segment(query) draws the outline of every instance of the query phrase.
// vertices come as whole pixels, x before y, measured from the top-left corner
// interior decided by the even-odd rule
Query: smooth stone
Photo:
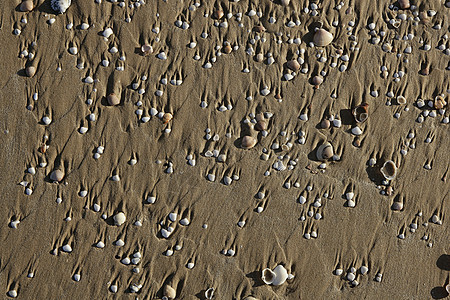
[[[54,181],[60,182],[64,177],[64,172],[58,169],[59,170],[55,170],[50,174],[50,178],[53,182]]]
[[[120,99],[113,93],[112,93],[107,96],[107,101],[110,106],[115,106],[120,104]]]
[[[27,12],[32,11],[34,7],[33,3],[34,2],[30,0],[26,0],[22,2],[20,6],[20,10],[23,12]]]

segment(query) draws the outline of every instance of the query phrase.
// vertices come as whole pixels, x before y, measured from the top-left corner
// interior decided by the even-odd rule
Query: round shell
[[[176,290],[172,287],[169,285],[165,285],[164,288],[164,296],[165,296],[169,299],[175,299],[176,295]]]
[[[112,93],[107,96],[107,101],[110,106],[115,106],[120,104],[120,99],[113,93]]]
[[[352,112],[356,122],[359,123],[364,122],[368,117],[368,104],[366,103],[364,103],[354,108]]]
[[[410,1],[408,0],[398,0],[398,3],[401,9],[406,9],[410,8]]]
[[[331,124],[329,120],[327,119],[325,119],[321,122],[320,127],[323,129],[327,129],[329,128]]]
[[[117,213],[113,218],[114,222],[114,224],[117,226],[121,226],[124,222],[125,224],[126,218],[126,217],[124,213],[122,212]]]
[[[317,89],[319,85],[323,83],[323,77],[319,75],[317,75],[313,77],[312,79],[312,83]]]
[[[268,285],[272,284],[276,276],[276,275],[271,269],[267,268],[262,271],[262,274],[261,278],[264,283]]]
[[[291,60],[287,62],[287,67],[293,71],[297,72],[300,68],[301,67],[298,61],[294,59],[295,60]]]
[[[224,11],[220,9],[216,10],[214,13],[214,17],[217,19],[221,19],[224,15]]]
[[[28,12],[32,10],[33,10],[34,6],[32,1],[30,0],[26,0],[22,2],[20,6],[20,10],[23,12]]]
[[[315,45],[321,47],[329,45],[332,41],[333,39],[333,35],[329,32],[324,29],[321,28],[316,31],[313,38],[313,41]]]
[[[228,54],[232,52],[232,47],[230,45],[226,45],[224,48],[224,53]]]
[[[171,121],[173,117],[171,113],[165,113],[163,116],[162,120],[164,124],[166,124]]]
[[[36,68],[34,66],[30,66],[25,69],[26,74],[28,77],[32,77],[34,76],[36,72]]]
[[[255,125],[255,130],[260,131],[266,130],[267,128],[267,124],[265,120],[259,120]]]
[[[447,104],[443,97],[439,95],[435,97],[434,106],[435,109],[443,109]]]
[[[287,271],[284,266],[280,265],[278,265],[273,271],[273,272],[275,275],[275,277],[272,283],[274,285],[280,285],[284,283],[288,278],[288,274]]]
[[[62,14],[63,13],[68,9],[71,4],[71,0],[51,0],[51,6],[53,10],[57,12]]]
[[[64,177],[64,172],[58,169],[56,170],[55,170],[50,174],[50,178],[53,182],[54,181],[60,182]]]
[[[397,172],[397,168],[395,164],[392,160],[387,160],[383,165],[380,171],[387,180],[393,180],[395,177]]]
[[[141,46],[141,51],[144,56],[146,56],[152,53],[153,53],[153,49],[151,45],[147,44],[145,44]]]
[[[403,105],[406,104],[407,100],[406,102],[406,98],[400,95],[401,96],[399,96],[396,98],[397,102],[399,105]]]
[[[330,159],[334,155],[333,146],[328,142],[325,143],[318,147],[316,154],[317,159],[322,161]]]
[[[256,144],[257,142],[257,140],[251,136],[244,136],[241,143],[241,147],[245,149],[249,149],[253,148]]]

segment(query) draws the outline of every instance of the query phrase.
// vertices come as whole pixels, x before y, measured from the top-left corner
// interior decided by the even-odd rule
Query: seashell
[[[329,120],[328,119],[324,119],[320,124],[320,127],[323,129],[327,129],[329,128],[331,124]]]
[[[272,284],[275,285],[280,285],[284,283],[288,278],[288,274],[287,271],[284,266],[280,265],[278,265],[273,271],[274,275],[275,273],[275,277],[273,280]]]
[[[292,71],[297,72],[300,68],[301,67],[298,61],[296,60],[291,60],[287,62],[287,67],[292,70]]]
[[[59,13],[65,13],[71,4],[71,0],[51,0],[51,5],[52,9]]]
[[[55,170],[50,174],[50,178],[53,182],[54,181],[60,182],[64,177],[64,172],[58,169],[56,170]]]
[[[163,124],[166,124],[171,121],[173,117],[171,113],[165,113],[162,118]]]
[[[215,292],[214,288],[210,288],[206,290],[205,293],[205,298],[209,300],[213,298],[214,296],[214,290]]]
[[[393,209],[391,210],[398,211],[399,211],[403,209],[403,203],[401,202],[394,202],[391,207]]]
[[[397,168],[395,164],[392,160],[389,160],[385,162],[380,170],[384,177],[388,180],[393,180],[395,177],[397,172]]]
[[[36,72],[36,68],[33,66],[28,66],[25,70],[26,74],[28,77],[32,77],[34,76]]]
[[[112,93],[107,96],[107,101],[110,106],[115,106],[120,104],[120,99],[113,93]]]
[[[392,46],[388,43],[386,43],[382,45],[382,50],[386,52],[391,52],[392,48]]]
[[[410,8],[410,1],[408,0],[398,0],[398,3],[401,9],[406,9]]]
[[[256,144],[257,142],[257,140],[251,136],[244,136],[241,143],[241,147],[245,149],[249,149],[253,148]]]
[[[283,6],[288,6],[290,4],[290,0],[282,0],[280,1]]]
[[[174,288],[169,285],[165,285],[164,287],[164,291],[163,292],[164,296],[168,298],[169,299],[175,299],[176,297],[176,290]]]
[[[434,104],[434,108],[437,109],[443,109],[447,104],[443,97],[439,95],[435,97]]]
[[[333,35],[329,32],[324,29],[321,28],[316,31],[313,38],[313,41],[316,46],[323,47],[328,45],[331,43],[333,39]]]
[[[262,271],[262,276],[261,278],[265,284],[269,285],[272,284],[276,276],[276,275],[271,269],[267,268]]]
[[[118,226],[122,225],[126,221],[126,217],[124,213],[122,212],[120,212],[116,214],[113,218],[115,225]]]
[[[312,78],[312,83],[315,87],[317,90],[319,87],[319,85],[323,83],[323,77],[319,75],[317,75]]]
[[[364,122],[368,117],[368,106],[370,106],[366,103],[364,103],[354,108],[352,112],[356,122],[359,123]]]
[[[262,25],[258,25],[254,27],[253,30],[254,31],[260,33],[262,33],[266,31],[265,27]]]
[[[223,49],[224,49],[224,53],[228,54],[232,52],[232,47],[229,45],[225,45]]]
[[[449,293],[450,295],[450,283],[448,284],[447,284],[445,288],[448,294]]]
[[[141,46],[141,51],[144,56],[146,56],[152,53],[153,53],[153,49],[151,45],[147,44],[145,44]]]
[[[221,19],[224,15],[224,11],[220,9],[216,10],[214,13],[214,17],[217,19]]]
[[[262,62],[264,59],[264,55],[262,53],[258,53],[255,57],[255,60],[258,62]]]
[[[267,129],[267,124],[265,120],[259,120],[255,125],[255,130],[259,131],[263,131]]]
[[[33,10],[34,6],[32,1],[30,0],[27,0],[23,1],[20,5],[20,11],[24,12],[28,12]]]
[[[329,142],[327,142],[318,147],[316,154],[317,159],[322,161],[327,160],[333,157],[334,154],[333,147]]]
[[[249,297],[244,298],[244,300],[260,300],[252,296],[247,296]]]
[[[399,105],[403,105],[406,104],[407,100],[406,102],[406,98],[400,95],[401,96],[399,96],[396,98],[397,102]]]

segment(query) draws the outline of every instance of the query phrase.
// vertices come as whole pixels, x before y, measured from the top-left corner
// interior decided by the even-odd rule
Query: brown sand
[[[449,102],[449,56],[435,47],[450,44],[441,36],[448,34],[450,10],[442,1],[416,1],[417,11],[434,10],[438,13],[425,24],[405,20],[397,30],[385,22],[394,15],[387,1],[351,1],[338,10],[334,1],[319,2],[319,15],[314,17],[302,11],[308,4],[293,0],[287,8],[271,1],[205,2],[194,12],[187,9],[194,1],[151,1],[135,9],[109,2],[74,1],[65,14],[55,15],[47,1],[39,0],[36,9],[28,13],[18,11],[19,1],[4,1],[1,10],[1,147],[1,162],[0,295],[16,289],[19,299],[161,299],[165,283],[175,287],[178,299],[204,299],[204,290],[214,288],[215,299],[243,299],[251,294],[258,299],[427,299],[445,297],[442,287],[449,282],[449,242],[448,211],[450,178],[444,180],[449,168],[449,125],[441,122],[449,113],[415,122],[422,110],[414,104],[417,99],[431,100],[442,93]],[[240,139],[250,131],[243,121],[250,113],[271,112],[267,137],[258,136],[258,144],[250,150],[240,149]],[[280,286],[265,285],[261,280],[261,270],[283,264],[294,277]],[[380,166],[390,159],[399,167],[391,196],[380,195],[381,181]],[[271,52],[276,63],[257,62],[245,52],[255,34],[246,32],[261,23],[267,31],[258,35],[267,39],[252,46],[256,54]],[[363,102],[369,103],[369,119],[361,125],[360,147],[356,147],[350,110]],[[314,149],[328,140],[342,160],[328,162],[326,172],[319,171]],[[300,72],[290,81],[282,81],[286,61],[297,58],[296,50],[305,48],[303,68],[308,67],[306,75]],[[317,20],[334,34],[333,44],[318,48],[308,47]],[[166,125],[155,116],[143,124],[135,113],[139,99],[146,117],[152,107],[174,115]],[[217,6],[233,14],[226,28],[215,27],[211,16]],[[294,170],[275,171],[272,166],[280,154],[298,160]],[[359,285],[354,288],[345,278],[348,269],[365,265],[369,270],[367,275],[355,274]],[[119,261],[138,251],[142,254],[138,274]],[[322,119],[338,114],[343,124],[341,128],[317,129]],[[369,44],[368,23],[387,33],[378,45]],[[179,214],[169,239],[162,238],[160,230],[171,223],[167,217],[170,212]],[[217,57],[214,47],[227,41],[240,49]],[[406,105],[386,105],[388,91],[406,98]],[[349,20],[356,23],[351,31],[357,38],[359,50],[353,51],[347,32]],[[225,163],[204,156],[206,151],[216,149],[227,155]],[[318,90],[313,88],[309,80],[323,70],[328,72]],[[59,167],[66,175],[60,184],[49,182],[50,173]],[[340,49],[349,56],[346,72],[340,72],[341,59],[333,58]],[[121,227],[114,226],[111,217],[122,210],[128,219]],[[270,150],[272,143],[285,144],[287,136],[293,145],[288,151]],[[108,106],[105,97],[113,91],[122,101],[115,107]],[[346,207],[345,192],[354,190],[356,207]],[[145,57],[138,53],[144,42],[152,45],[154,53]],[[184,80],[180,86],[160,84],[162,78]],[[313,187],[303,205],[297,199],[309,184]],[[18,56],[24,48],[36,55],[30,62]],[[36,74],[30,78],[23,75],[28,63],[36,67]],[[220,136],[219,141],[205,140],[205,128]],[[303,24],[290,28],[283,25],[298,16]],[[100,32],[110,26],[114,33],[106,42]],[[178,18],[191,26],[186,31],[173,25]],[[287,43],[289,35],[302,38],[301,46]],[[263,13],[262,19],[246,16],[250,8]],[[381,48],[385,41],[392,43],[394,53],[385,53]],[[300,129],[308,136],[304,145],[296,143]],[[395,200],[405,204],[399,213],[390,209]],[[223,176],[240,176],[228,186],[223,184]],[[413,41],[393,40],[409,33],[415,34]],[[201,67],[215,55],[217,60],[209,70]],[[34,192],[27,196],[21,182],[26,180]],[[130,86],[137,81],[146,93],[141,95]],[[406,73],[399,82],[394,82],[393,74],[401,70]],[[93,158],[98,146],[106,147],[99,160]],[[319,63],[316,56],[321,48],[328,61]],[[309,210],[322,214],[320,221],[306,215]],[[381,78],[381,65],[388,67],[389,78]],[[186,155],[193,154],[196,166],[187,165]],[[137,295],[128,288],[134,284],[143,285]],[[219,112],[219,106],[232,104],[232,111]],[[426,63],[430,68],[430,75],[418,74]],[[317,231],[318,238],[305,239],[303,234]],[[421,49],[420,39],[432,46],[428,52]],[[149,194],[157,197],[155,204],[144,203]],[[61,246],[70,244],[73,253],[62,253]],[[81,80],[89,76],[99,81],[89,85]],[[261,160],[262,148],[268,149],[269,160]],[[71,55],[67,50],[75,43],[79,54]],[[259,92],[267,85],[272,93],[264,97]],[[410,44],[413,54],[398,56]],[[321,208],[311,206],[315,198],[321,197]],[[332,274],[337,266],[345,271],[340,277]],[[190,226],[180,226],[179,219],[189,218]],[[112,245],[119,237],[126,243],[123,247]],[[48,138],[45,154],[40,151],[46,134]],[[223,250],[234,249],[234,257],[221,254]],[[46,115],[53,120],[47,127],[41,120]],[[116,295],[108,290],[113,283],[119,286]],[[306,110],[309,118],[306,123],[298,118]],[[163,50],[167,55],[167,61],[155,57]],[[378,159],[374,168],[367,165],[371,157]],[[430,221],[434,214],[443,222],[439,225]],[[20,222],[15,229],[7,225],[17,218]],[[242,12],[242,29],[234,15]],[[94,123],[86,118],[91,112],[98,117]],[[31,166],[36,167],[36,176],[25,172]],[[415,233],[409,232],[410,223],[418,223]],[[88,30],[78,29],[82,22],[91,24]],[[173,174],[165,173],[169,162],[173,164]],[[120,50],[115,55],[107,51],[114,45]],[[100,65],[105,57],[111,62],[108,68]],[[99,240],[105,243],[104,250],[94,247]],[[77,132],[82,125],[89,129],[84,135]],[[215,174],[215,182],[207,181],[207,174]],[[263,200],[255,197],[260,190],[266,194]],[[276,16],[277,23],[269,24],[269,16]],[[194,50],[186,46],[193,41],[198,42]],[[201,100],[207,100],[208,108],[200,108]],[[82,189],[88,190],[86,198],[78,195]],[[72,280],[74,274],[82,274],[79,282]],[[154,96],[157,89],[165,91],[161,97]],[[383,273],[382,282],[376,282],[377,273]],[[158,35],[150,31],[155,27],[162,29]],[[207,40],[200,37],[203,31],[209,32]],[[40,95],[36,102],[31,97],[36,91]],[[163,255],[169,249],[175,250],[172,256]],[[57,20],[51,26],[46,21],[53,17]],[[282,96],[281,104],[275,100],[276,93]],[[193,269],[186,268],[188,262],[196,263]],[[100,205],[100,212],[94,212],[94,204]],[[265,207],[262,213],[255,212],[258,206]],[[110,180],[117,173],[121,181]],[[140,219],[143,227],[132,225]],[[64,29],[71,21],[74,29]],[[12,34],[20,26],[21,35]],[[128,164],[136,156],[137,165]],[[378,98],[369,94],[377,89]],[[430,161],[432,170],[423,168]],[[416,137],[406,138],[410,130]],[[417,146],[410,150],[406,142]],[[245,220],[242,229],[236,223]],[[399,120],[392,116],[401,112]],[[431,135],[432,143],[424,142]],[[290,181],[290,190],[283,186]],[[26,278],[31,271],[35,278]],[[442,29],[432,29],[439,23]]]

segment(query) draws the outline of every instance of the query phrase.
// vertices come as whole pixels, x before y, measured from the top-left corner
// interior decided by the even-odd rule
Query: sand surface
[[[17,299],[163,299],[166,285],[173,287],[177,299],[206,299],[205,290],[214,289],[214,299],[355,299],[444,299],[450,275],[450,232],[448,222],[450,191],[450,130],[448,105],[450,89],[450,2],[440,1],[412,1],[410,9],[398,9],[399,4],[387,1],[290,1],[289,5],[270,0],[212,1],[114,1],[74,0],[65,13],[55,13],[48,0],[35,0],[32,12],[21,12],[19,0],[1,4],[0,34],[2,65],[0,78],[1,162],[0,291],[1,299],[17,295]],[[262,270],[282,265],[292,276],[279,286],[265,284],[261,278]],[[316,28],[321,27],[333,35],[332,43],[321,47],[312,43]],[[334,156],[323,162],[317,158],[317,149],[327,141],[332,145]],[[364,103],[368,104],[368,119],[357,124],[351,110]],[[387,181],[379,170],[391,159],[397,168],[395,179]],[[243,136],[252,136],[257,143],[250,149],[242,149]],[[109,105],[106,97],[113,93],[121,100],[118,106]],[[113,217],[122,211],[127,219],[118,227]],[[63,172],[62,181],[53,181],[50,176],[55,169]],[[295,72],[287,67],[290,60],[298,60],[300,69]],[[254,125],[263,117],[267,130],[257,131]],[[141,50],[143,44],[150,44],[154,52],[144,56]],[[26,68],[32,66],[37,70],[33,77],[26,76]],[[315,75],[324,80],[316,88],[312,83]],[[162,119],[164,112],[174,116],[165,125]],[[107,27],[113,30],[108,39],[102,35]],[[329,120],[331,128],[321,128],[322,120]]]

